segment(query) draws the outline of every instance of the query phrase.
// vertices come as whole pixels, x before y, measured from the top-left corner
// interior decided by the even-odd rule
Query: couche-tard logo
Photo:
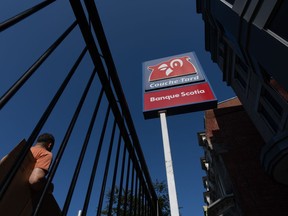
[[[181,57],[178,57],[170,59],[167,61],[160,62],[159,64],[147,67],[151,72],[149,78],[149,82],[151,82],[176,77],[187,75],[192,75],[197,73],[196,67],[192,64],[190,60],[191,60],[189,56],[185,56]]]

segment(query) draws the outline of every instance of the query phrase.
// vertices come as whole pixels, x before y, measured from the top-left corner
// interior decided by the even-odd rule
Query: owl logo
[[[182,56],[184,57],[179,57],[168,60],[169,61],[162,62],[156,65],[152,66],[148,66],[148,69],[152,71],[151,72],[149,78],[149,82],[154,81],[175,77],[187,75],[196,74],[197,72],[195,66],[191,63],[190,58],[189,56]]]

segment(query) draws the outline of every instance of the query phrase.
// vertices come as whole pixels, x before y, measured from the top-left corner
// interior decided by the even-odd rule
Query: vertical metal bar
[[[46,0],[31,8],[5,21],[1,23],[0,24],[0,32],[1,32],[8,28],[24,19],[38,11],[47,6],[56,0]]]
[[[159,200],[157,200],[157,216],[161,215],[160,214],[160,211]]]
[[[142,187],[142,215],[146,216],[144,215],[146,215],[146,200],[145,193],[145,189],[146,188]]]
[[[145,208],[144,203],[144,192],[143,194],[144,190],[143,192],[143,186],[141,182],[139,189],[139,194],[140,202],[140,206],[139,215],[144,215],[144,206]]]
[[[150,209],[149,211],[150,207],[152,209],[154,208],[153,205],[154,200],[152,198],[149,192],[147,186],[146,188],[145,184],[144,182],[143,193],[145,194],[143,194],[145,201],[146,205],[145,203],[145,211],[147,212],[146,215],[147,215],[151,214],[149,213]],[[157,206],[156,204],[156,208],[157,210]],[[156,215],[156,212],[155,213]]]
[[[143,215],[147,215],[148,202],[147,199],[148,199],[146,194],[145,191],[145,187],[142,188],[143,196],[142,194],[143,198]]]
[[[169,197],[170,207],[171,216],[179,216],[179,211],[177,198],[175,182],[173,168],[171,153],[169,139],[167,124],[166,119],[166,112],[161,112],[160,115],[162,133],[163,145],[164,149],[165,163],[166,171],[168,186]]]
[[[133,167],[132,165],[132,171],[131,176],[132,174],[131,187],[130,185],[131,189],[130,192],[130,196],[129,211],[129,215],[132,215],[133,205],[134,199],[133,195],[134,189],[134,179],[135,173],[134,168],[135,170],[134,163],[132,163]]]
[[[78,214],[77,216],[82,216],[82,211],[80,210],[79,209]]]
[[[137,215],[141,216],[142,206],[142,193],[141,195],[142,191],[142,186],[141,182],[140,182],[138,190],[138,196],[137,194],[138,198],[138,202],[137,207],[138,205],[138,211],[136,215]]]
[[[122,195],[123,186],[124,176],[125,168],[126,154],[126,150],[127,149],[123,148],[122,164],[121,170],[121,174],[119,188],[118,200],[117,209],[117,216],[121,215],[120,212],[120,211],[122,204],[122,197],[121,199]]]
[[[146,213],[147,205],[148,205],[146,201],[147,199],[146,193],[145,190],[145,183],[141,183],[142,189],[142,208],[143,206],[142,214],[145,215],[146,215]]]
[[[145,187],[141,186],[141,207],[142,205],[141,210],[141,215],[145,215],[145,193],[144,188]]]
[[[119,157],[120,153],[121,141],[122,139],[121,134],[119,134],[117,150],[116,155],[114,167],[113,177],[111,189],[111,195],[109,203],[108,211],[108,215],[112,215],[112,210],[115,197],[114,199],[114,197],[116,181],[117,173],[118,169]]]
[[[40,66],[49,56],[67,36],[74,28],[77,24],[77,21],[74,21],[74,23],[57,39],[46,51],[27,71],[15,82],[12,86],[0,99],[0,109],[4,108],[3,107],[15,94],[23,85],[33,74]]]
[[[90,77],[86,87],[82,95],[79,103],[75,111],[71,121],[59,149],[54,162],[48,175],[47,180],[47,184],[46,184],[42,193],[39,201],[36,208],[35,209],[33,216],[37,216],[39,210],[44,198],[44,196],[48,189],[50,183],[51,183],[61,159],[66,147],[74,127],[78,118],[83,105],[90,88],[96,73],[96,70],[94,69]]]
[[[110,112],[110,106],[108,106],[106,112],[106,114],[100,138],[98,145],[97,151],[95,157],[92,170],[90,177],[89,183],[86,194],[85,200],[82,211],[83,216],[86,216],[89,203],[93,187],[94,181],[96,175],[99,159],[102,148],[104,138],[106,131],[108,120]]]
[[[145,215],[149,216],[147,215],[149,215],[149,207],[147,197],[145,200]]]
[[[111,155],[114,142],[115,132],[116,126],[116,122],[114,118],[114,122],[111,136],[109,148],[108,152],[107,157],[105,168],[104,174],[102,182],[101,190],[98,205],[97,212],[97,216],[100,216],[101,214],[105,192],[107,180],[108,172],[110,164]]]
[[[152,209],[150,204],[148,210],[148,215],[151,216],[151,215],[154,216],[152,212]],[[159,216],[158,211],[157,212],[157,216]],[[158,205],[156,206],[158,207]],[[158,209],[159,208],[157,208],[157,209]]]
[[[73,176],[68,192],[61,214],[62,215],[64,216],[67,215],[68,209],[69,208],[72,197],[77,181],[82,164],[87,148],[91,135],[95,122],[103,95],[104,91],[103,88],[102,88],[99,95],[98,100],[95,107],[86,135],[77,164],[74,172]]]
[[[139,203],[137,202],[139,202],[138,193],[138,179],[136,175],[135,186],[134,201],[134,205],[133,209],[134,213],[134,216],[136,215],[138,214],[136,214],[139,207]]]
[[[123,214],[126,215],[127,206],[129,190],[129,181],[130,177],[129,179],[130,173],[130,167],[131,161],[129,157],[128,161],[128,165],[126,177],[126,184],[124,192],[124,205]]]
[[[1,200],[10,183],[18,170],[23,162],[28,152],[36,139],[42,128],[45,123],[50,115],[60,97],[67,86],[70,80],[74,74],[76,70],[84,56],[87,51],[87,48],[84,48],[82,52],[77,60],[69,72],[69,73],[63,82],[53,98],[37,124],[31,134],[27,141],[27,143],[19,155],[13,167],[10,171],[9,173],[1,183],[0,200]]]

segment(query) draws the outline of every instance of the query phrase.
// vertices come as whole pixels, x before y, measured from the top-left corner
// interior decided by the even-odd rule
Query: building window
[[[236,57],[236,65],[240,67],[241,71],[246,74],[247,74],[248,70],[248,66],[237,56]]]
[[[218,46],[218,60],[219,66],[223,72],[224,69],[225,55],[225,41],[224,43],[223,35],[219,35]]]
[[[258,112],[259,112],[266,121],[273,131],[276,132],[278,129],[278,125],[269,113],[262,104],[259,104]]]
[[[238,80],[239,84],[245,89],[247,84],[246,83],[246,82],[239,72],[239,71],[236,70],[235,73],[235,79]]]
[[[267,89],[263,88],[261,92],[261,95],[263,99],[265,99],[276,112],[279,116],[282,116],[283,112],[283,109],[277,101],[271,94]]]
[[[270,18],[265,28],[271,31],[283,39],[287,42],[288,40],[288,30],[287,26],[288,18],[288,12],[287,14],[288,8],[288,3],[285,1],[279,1],[272,14],[271,12],[271,14]]]
[[[275,79],[274,80],[272,76],[269,81],[270,86],[287,102],[288,102],[288,92],[278,83],[277,82]]]
[[[262,76],[266,84],[270,86],[275,92],[280,95],[282,99],[284,99],[287,103],[288,101],[288,92],[269,74],[268,74],[264,68],[260,66],[261,68],[261,70]]]
[[[218,49],[218,56],[224,58],[225,46],[225,44],[224,39],[222,34],[219,34]]]
[[[244,89],[245,89],[247,85],[248,71],[248,66],[237,56],[236,55],[235,62],[235,78]]]
[[[286,109],[287,109],[288,93],[282,86],[278,84],[276,80],[260,65],[261,72],[264,83],[261,88],[260,98],[259,103],[259,108],[258,110],[262,117],[263,117],[273,130],[275,132],[279,129],[280,123],[282,119]]]

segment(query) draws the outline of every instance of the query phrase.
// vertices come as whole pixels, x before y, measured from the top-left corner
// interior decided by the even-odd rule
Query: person
[[[52,158],[53,156],[51,152],[53,148],[55,141],[53,134],[45,133],[40,135],[37,139],[36,144],[32,147],[30,149],[34,158],[35,158],[36,162],[31,174],[29,178],[29,182],[33,190],[38,191],[44,188],[45,185],[47,181],[45,177],[47,174],[50,166],[52,162]],[[53,190],[53,184],[51,184],[49,190]]]

